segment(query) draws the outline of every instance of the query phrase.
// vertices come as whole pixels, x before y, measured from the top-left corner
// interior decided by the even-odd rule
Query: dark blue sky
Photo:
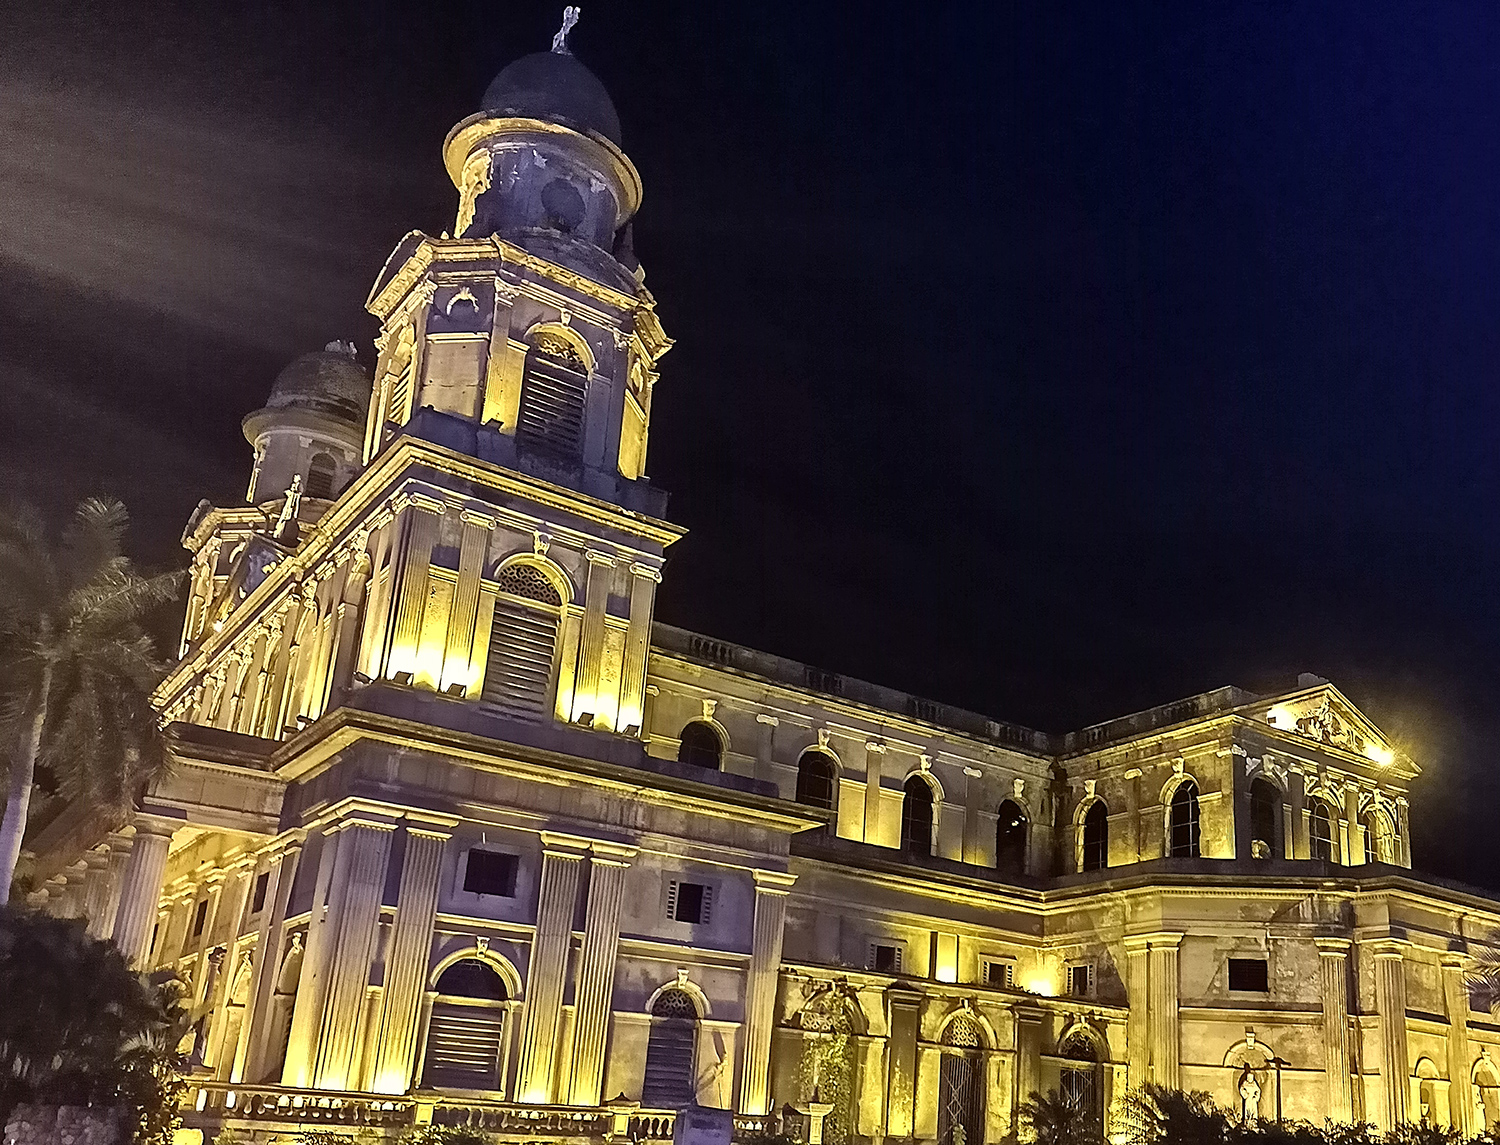
[[[663,362],[649,467],[691,535],[671,554],[661,619],[1049,729],[1072,727],[1226,683],[1278,690],[1305,669],[1330,676],[1429,767],[1415,798],[1418,861],[1446,874],[1500,886],[1485,840],[1500,787],[1492,761],[1500,722],[1499,528],[1500,7],[1479,3],[853,5],[662,3],[586,3],[572,46],[614,93],[647,194],[635,241],[675,348]],[[368,363],[374,324],[360,309],[370,280],[402,232],[451,227],[454,197],[437,152],[503,62],[549,43],[557,4],[70,4],[48,1],[0,21],[0,482],[59,508],[87,491],[112,490],[132,504],[144,559],[176,562],[176,533],[198,498],[238,499],[250,462],[237,426],[287,358],[337,337],[357,339]]]

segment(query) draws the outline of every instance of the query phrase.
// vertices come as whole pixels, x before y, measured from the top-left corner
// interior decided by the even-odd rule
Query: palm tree
[[[168,762],[166,736],[149,696],[165,667],[140,622],[150,610],[176,598],[180,573],[143,577],[120,552],[128,515],[119,501],[91,498],[80,503],[58,543],[53,543],[36,511],[23,505],[0,508],[0,748],[9,770],[3,816],[0,820],[0,906],[8,902],[39,767],[53,779],[61,796],[108,808],[129,808],[147,781],[160,774]]]
[[[1044,1096],[1035,1092],[1018,1109],[1019,1119],[1037,1145],[1098,1145],[1103,1140],[1098,1114],[1076,1093],[1059,1094],[1057,1089]]]
[[[1122,1108],[1124,1135],[1130,1145],[1223,1145],[1230,1126],[1230,1117],[1206,1092],[1177,1090],[1154,1083],[1148,1083],[1126,1095]]]

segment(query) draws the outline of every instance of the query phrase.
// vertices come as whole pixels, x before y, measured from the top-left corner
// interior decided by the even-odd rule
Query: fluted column
[[[1398,839],[1394,848],[1398,864],[1409,869],[1411,865],[1409,803],[1403,795],[1397,798]]]
[[[394,928],[385,960],[386,974],[375,1063],[369,1088],[379,1093],[404,1094],[409,1089],[415,1064],[421,1004],[426,990],[443,853],[456,820],[445,822],[408,823]]]
[[[240,1034],[240,1043],[229,1080],[260,1079],[263,1075],[265,1050],[269,1033],[267,1029],[277,975],[280,971],[283,952],[283,932],[292,886],[302,851],[302,839],[298,833],[288,836],[280,851],[271,858],[267,873],[266,905],[262,912],[257,934],[251,990]]]
[[[1348,1122],[1353,1120],[1352,1069],[1349,1041],[1348,986],[1347,960],[1351,941],[1340,938],[1320,938],[1316,940],[1321,958],[1321,991],[1325,1071],[1327,1092],[1326,1116],[1334,1121]]]
[[[1150,1006],[1148,1017],[1152,1080],[1158,1084],[1173,1089],[1180,1088],[1180,1073],[1178,948],[1182,938],[1181,934],[1160,934],[1151,936],[1149,952],[1149,988]]]
[[[449,613],[440,691],[457,684],[468,690],[472,685],[470,666],[474,658],[473,651],[484,562],[487,555],[493,521],[490,517],[464,509],[459,515],[462,525],[456,585]]]
[[[886,746],[882,743],[871,741],[866,743],[866,786],[864,812],[864,838],[866,842],[878,843],[880,839],[881,797],[881,779],[882,767]]]
[[[745,1114],[762,1115],[770,1110],[769,1074],[771,1046],[782,949],[787,894],[796,876],[780,872],[758,870],[753,873],[756,882],[751,965],[748,973],[746,993],[746,1030],[740,1108]]]
[[[1453,1128],[1465,1137],[1485,1126],[1471,1127],[1474,1103],[1470,1074],[1471,1061],[1468,1024],[1469,1014],[1469,992],[1465,976],[1465,956],[1462,952],[1450,951],[1442,955],[1442,977],[1448,1021],[1447,1050],[1449,1087],[1449,1104]]]
[[[135,821],[136,833],[124,871],[122,892],[113,930],[114,941],[130,964],[142,969],[156,919],[171,838],[175,828],[173,824],[140,816]]]
[[[1403,947],[1399,941],[1386,941],[1375,945],[1372,952],[1374,959],[1376,1006],[1379,1019],[1380,1049],[1379,1060],[1384,1096],[1380,1126],[1388,1130],[1406,1121],[1408,1078],[1410,1073],[1406,1040],[1406,1000]]]
[[[596,842],[591,849],[589,882],[584,935],[575,994],[574,1053],[569,1100],[575,1105],[596,1106],[602,1099],[604,1059],[614,988],[620,912],[628,869],[637,849]]]
[[[571,709],[571,719],[576,722],[587,720],[588,726],[595,726],[603,708],[598,695],[602,673],[602,661],[605,642],[605,612],[615,564],[607,554],[596,551],[587,551],[588,569],[577,678]]]
[[[616,729],[626,734],[638,734],[644,738],[644,696],[654,595],[661,576],[658,569],[635,563],[631,568],[630,610],[621,677],[621,697]]]
[[[341,827],[340,860],[347,854],[343,878],[331,888],[327,926],[332,944],[327,973],[326,999],[314,1059],[313,1084],[320,1089],[349,1090],[357,1079],[351,1077],[361,1036],[361,1020],[365,1015],[368,984],[394,824],[388,822],[352,821]]]
[[[1126,989],[1129,1008],[1127,1020],[1127,1089],[1136,1090],[1150,1080],[1150,1045],[1149,938],[1142,936],[1127,936],[1124,941],[1126,953]]]
[[[554,1069],[565,972],[571,939],[580,869],[587,841],[543,834],[544,850],[536,925],[527,974],[526,997],[521,1024],[521,1053],[518,1070],[517,1099],[537,1105],[552,1101]]]
[[[418,646],[428,592],[432,552],[438,538],[444,507],[442,502],[422,494],[410,494],[401,510],[402,524],[396,557],[400,564],[395,572],[396,586],[391,607],[393,613],[386,627],[387,636],[382,678],[394,680],[403,673],[416,674]]]

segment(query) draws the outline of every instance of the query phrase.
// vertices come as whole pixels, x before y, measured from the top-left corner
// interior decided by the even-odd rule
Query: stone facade
[[[121,1111],[89,1107],[20,1105],[13,1110],[4,1128],[4,1145],[123,1145],[130,1137],[128,1118]]]
[[[289,369],[245,429],[257,453],[251,505],[200,508],[183,535],[194,566],[180,660],[157,697],[180,733],[181,763],[123,824],[64,812],[32,840],[40,903],[114,938],[142,969],[174,969],[188,984],[196,1026],[190,1126],[276,1133],[296,1124],[474,1121],[509,1134],[669,1136],[673,1111],[690,1101],[734,1111],[741,1132],[762,1131],[772,1113],[830,1141],[1000,1142],[1031,1092],[1077,1091],[1112,1121],[1126,1089],[1149,1080],[1251,1102],[1261,1116],[1440,1122],[1473,1131],[1500,1118],[1500,1023],[1470,1011],[1464,966],[1498,931],[1494,900],[1412,874],[1406,796],[1417,768],[1330,683],[1310,677],[1277,697],[1224,689],[1062,736],[1033,731],[656,623],[652,616],[667,549],[681,534],[643,472],[658,358],[670,347],[628,245],[641,187],[596,80],[563,51],[526,58],[449,137],[444,155],[460,199],[454,238],[410,234],[395,248],[368,301],[382,325],[369,402],[354,400],[341,346]]]

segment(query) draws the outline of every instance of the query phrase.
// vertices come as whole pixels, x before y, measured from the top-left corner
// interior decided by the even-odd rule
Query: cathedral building
[[[1413,873],[1406,793],[1419,768],[1329,682],[1309,675],[1277,696],[1224,688],[1066,734],[1043,733],[665,625],[652,617],[679,527],[645,472],[658,363],[670,347],[630,243],[643,192],[608,94],[559,39],[505,68],[442,149],[458,202],[451,234],[400,239],[367,299],[380,325],[373,380],[344,343],[293,361],[242,425],[254,458],[244,505],[200,505],[182,535],[193,569],[179,660],[157,693],[181,757],[126,822],[74,807],[41,824],[29,843],[36,902],[114,940],[140,969],[180,975],[194,1022],[187,1126],[262,1140],[308,1128],[475,1124],[507,1140],[664,1138],[689,1104],[730,1110],[738,1136],[776,1132],[831,1145],[1001,1142],[1030,1094],[1071,1094],[1117,1128],[1122,1095],[1146,1081],[1207,1092],[1242,1116],[1435,1123],[1474,1133],[1500,1119],[1500,1021],[1471,1005],[1465,967],[1500,934],[1500,904],[1476,891]]]

